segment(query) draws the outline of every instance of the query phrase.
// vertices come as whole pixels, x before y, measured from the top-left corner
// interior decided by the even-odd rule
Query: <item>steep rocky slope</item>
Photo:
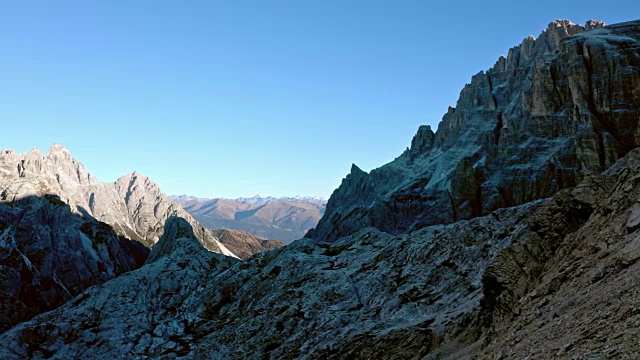
[[[222,199],[207,200],[203,201],[175,197],[176,201],[188,212],[207,228],[214,229],[227,228],[245,231],[261,238],[276,239],[286,243],[302,238],[308,230],[316,226],[324,211],[325,203],[312,198],[308,201],[294,201],[265,198],[252,198],[236,200]]]
[[[264,251],[276,249],[285,245],[285,244],[277,240],[269,239],[261,239],[246,232],[238,230],[228,229],[219,229],[217,230],[210,230],[213,235],[232,252],[241,259],[245,259],[251,256]]]
[[[25,154],[17,154],[9,150],[0,150],[0,201],[10,201],[28,196],[41,196],[45,194],[55,194],[71,207],[72,212],[82,215],[91,216],[112,226],[117,233],[138,241],[148,247],[152,247],[162,234],[164,221],[170,216],[175,215],[184,218],[193,226],[197,236],[208,250],[229,255],[233,255],[190,215],[161,192],[158,186],[145,176],[135,173],[123,176],[114,183],[102,183],[89,174],[82,164],[75,160],[67,149],[57,144],[50,148],[49,152],[45,157],[37,148]]]
[[[510,358],[521,358],[630,357],[640,350],[637,342],[640,299],[637,295],[635,276],[639,270],[640,150],[634,150],[606,173],[587,177],[573,189],[561,191],[553,198],[495,211],[490,215],[447,225],[433,225],[405,235],[389,235],[370,227],[331,243],[303,239],[283,248],[259,254],[241,263],[207,252],[194,241],[185,221],[173,219],[166,225],[176,231],[166,231],[166,245],[155,247],[146,266],[92,289],[58,309],[21,324],[0,335],[0,358],[44,357],[58,358],[91,357],[168,357],[232,359],[331,359]]]
[[[138,243],[116,235],[110,226],[92,218],[75,214],[71,211],[70,207],[54,195],[46,195],[42,197],[28,197],[9,203],[0,203],[0,305],[0,331],[43,312],[55,308],[93,285],[102,283],[123,273],[141,267],[147,256],[148,250]]]
[[[531,37],[512,49],[489,70],[478,73],[462,91],[455,108],[449,108],[435,133],[427,126],[420,127],[408,150],[392,162],[367,174],[354,165],[350,173],[330,198],[326,212],[315,229],[307,235],[318,239],[333,240],[369,226],[391,233],[403,233],[433,224],[448,223],[487,214],[498,208],[507,207],[551,196],[560,189],[575,186],[586,174],[602,172],[640,142],[640,22],[636,21],[603,27],[602,23],[591,21],[582,27],[563,20],[554,22],[536,39]]]
[[[5,338],[1,340],[0,359],[35,358],[93,358],[97,359],[112,358],[132,358],[144,355],[156,358],[169,355],[183,355],[189,352],[192,340],[188,323],[174,317],[182,301],[194,293],[209,273],[217,273],[228,268],[238,260],[204,250],[188,222],[180,218],[170,217],[165,226],[164,234],[152,251],[144,267],[121,276],[101,286],[92,288],[57,310],[40,316],[35,320],[25,324],[33,324],[48,320],[47,324],[33,328],[22,328],[16,333],[9,331],[6,335],[17,334],[19,338],[13,339]],[[59,315],[66,311],[72,311],[66,319]]]

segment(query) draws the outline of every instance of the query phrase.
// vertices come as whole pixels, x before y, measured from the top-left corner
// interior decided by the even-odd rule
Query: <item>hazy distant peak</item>
[[[173,195],[169,196],[173,201],[182,202],[194,201],[203,202],[217,200],[224,200],[247,204],[267,204],[277,202],[296,202],[319,203],[326,203],[327,199],[320,196],[303,196],[299,195],[291,196],[284,196],[280,197],[268,196],[263,197],[258,194],[251,197],[227,198],[223,197],[213,198],[201,198],[184,194],[180,195]]]

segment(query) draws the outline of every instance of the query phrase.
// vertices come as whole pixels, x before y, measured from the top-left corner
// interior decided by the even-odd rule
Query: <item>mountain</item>
[[[162,225],[171,216],[181,216],[194,226],[197,237],[208,250],[235,256],[206,229],[201,226],[178,205],[169,200],[152,181],[137,173],[125,175],[112,184],[100,183],[86,171],[83,165],[75,160],[67,149],[60,145],[53,145],[46,157],[37,148],[25,154],[17,154],[9,150],[0,151],[0,280],[0,295],[3,305],[0,309],[0,330],[59,306],[91,286],[102,283],[128,271],[139,268],[144,262],[151,248],[162,234]]]
[[[234,199],[225,199],[228,200],[232,200],[239,203],[243,203],[259,205],[263,205],[278,202],[287,202],[310,203],[322,205],[326,204],[326,199],[316,196],[304,196],[282,197],[273,197],[269,196],[265,197],[261,197],[260,195],[256,195],[248,198],[242,197]]]
[[[212,229],[228,228],[245,231],[262,239],[276,239],[285,243],[302,238],[308,230],[316,226],[324,211],[325,201],[315,197],[294,197],[280,198],[268,197],[264,198],[258,196],[251,198],[240,198],[235,200],[217,199],[203,201],[190,199],[186,197],[173,197],[173,200],[182,205],[185,210],[206,227]]]
[[[527,358],[589,358],[634,357],[640,349],[637,341],[640,299],[637,295],[637,276],[640,272],[639,230],[640,176],[640,150],[634,150],[603,174],[588,176],[573,189],[561,191],[551,198],[495,211],[490,215],[445,225],[432,225],[405,235],[392,235],[370,227],[331,243],[302,239],[288,246],[259,254],[242,262],[205,251],[188,230],[188,223],[172,217],[165,226],[172,228],[154,248],[145,266],[92,288],[56,310],[41,315],[0,335],[0,358],[75,358],[79,357],[152,358],[184,358],[353,359],[386,358],[392,359]]]
[[[590,21],[584,26],[562,20],[552,22],[538,38],[529,37],[520,45],[510,49],[507,57],[501,57],[491,69],[476,74],[464,88],[455,108],[449,108],[434,134],[429,126],[420,127],[407,150],[392,162],[367,173],[355,166],[331,196],[324,215],[314,230],[307,235],[315,239],[334,240],[369,226],[394,234],[406,233],[434,224],[444,224],[488,214],[495,210],[549,197],[561,189],[575,186],[586,174],[600,173],[640,143],[638,93],[640,60],[638,56],[637,21],[604,27],[602,22]]]
[[[372,359],[461,359],[635,358],[640,350],[638,278],[640,271],[640,154],[636,142],[640,118],[640,20],[605,27],[594,21],[583,27],[564,21],[553,22],[537,39],[529,38],[497,64],[504,64],[506,84],[482,74],[463,90],[457,109],[446,114],[437,133],[421,127],[410,149],[390,164],[368,174],[355,167],[327,203],[327,211],[311,237],[240,261],[206,251],[188,222],[172,215],[165,223],[163,235],[142,267],[93,287],[58,308],[21,323],[0,335],[0,358],[57,358]],[[505,114],[499,127],[486,116],[496,114],[488,102],[494,96]],[[492,84],[491,91],[481,85],[483,77]],[[502,99],[511,99],[510,106],[502,109]],[[11,220],[16,215],[8,211],[3,217]]]
[[[90,216],[112,226],[118,234],[137,241],[150,248],[155,244],[162,235],[164,223],[169,216],[178,216],[188,220],[205,248],[211,251],[233,256],[228,250],[192,217],[160,191],[159,187],[148,178],[135,172],[121,177],[114,183],[106,183],[100,182],[88,173],[84,166],[73,158],[68,150],[61,145],[55,143],[45,157],[37,148],[25,154],[17,154],[9,150],[1,150],[0,155],[0,201],[12,201],[29,196],[57,195],[63,202],[69,205],[72,212],[84,216]]]
[[[264,197],[256,195],[252,197],[242,197],[233,199],[231,198],[198,198],[184,194],[182,195],[169,195],[170,199],[176,202],[181,203],[192,201],[203,202],[214,200],[228,200],[239,203],[247,204],[262,205],[277,202],[300,202],[313,203],[322,205],[326,204],[327,200],[318,196],[292,196],[274,197],[270,196]]]
[[[231,251],[241,259],[246,259],[253,255],[264,251],[276,249],[285,245],[285,244],[277,240],[262,239],[243,231],[228,229],[220,229],[216,230],[210,230],[213,235],[224,245]]]
[[[116,235],[110,226],[91,217],[73,213],[70,207],[57,196],[47,194],[41,197],[29,196],[9,202],[0,202],[0,304],[0,331],[3,331],[42,312],[54,309],[93,285],[100,284],[123,273],[141,267],[150,251],[138,243]]]

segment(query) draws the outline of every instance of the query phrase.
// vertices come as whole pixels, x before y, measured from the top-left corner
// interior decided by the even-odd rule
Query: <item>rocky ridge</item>
[[[141,267],[147,256],[148,250],[138,243],[122,237],[118,237],[111,227],[90,217],[74,214],[68,205],[54,195],[46,195],[42,197],[27,197],[7,203],[0,202],[0,304],[0,331],[3,331],[42,312],[54,309],[91,286],[114,278],[122,273]]]
[[[316,226],[324,210],[325,203],[313,200],[303,201],[292,201],[270,198],[251,198],[236,200],[216,199],[203,201],[193,200],[175,200],[188,212],[204,226],[211,229],[227,228],[244,231],[264,239],[275,239],[287,243],[302,238],[308,230]]]
[[[51,358],[55,359],[70,358],[131,358],[143,356],[157,358],[170,355],[174,357],[188,354],[193,340],[189,335],[189,324],[174,317],[182,301],[196,291],[202,280],[210,273],[216,274],[230,267],[237,259],[206,251],[186,220],[171,216],[167,221],[163,235],[152,251],[144,267],[125,274],[101,286],[93,287],[55,311],[41,315],[27,324],[40,323],[44,318],[48,325],[41,324],[31,329],[18,330],[18,337],[14,339],[4,338],[0,342],[4,345],[0,351],[0,358]],[[59,314],[70,310],[70,318],[64,319]],[[67,348],[62,352],[56,347]]]
[[[409,148],[393,162],[367,173],[355,166],[329,200],[325,215],[307,236],[318,239],[334,240],[369,226],[394,234],[409,232],[431,224],[448,223],[485,215],[499,208],[512,206],[551,196],[560,189],[574,186],[586,175],[601,172],[640,143],[640,22],[636,21],[606,26],[600,22],[590,21],[584,27],[562,19],[551,23],[538,38],[529,37],[520,45],[510,49],[507,57],[501,57],[491,69],[479,73],[463,88],[455,108],[449,108],[435,132],[428,126],[420,127]]]
[[[148,178],[135,172],[121,177],[114,183],[103,183],[91,176],[82,164],[74,159],[69,151],[61,145],[55,144],[51,148],[45,157],[37,148],[25,154],[18,154],[8,150],[0,150],[0,201],[11,201],[30,196],[56,195],[71,207],[71,211],[82,216],[91,216],[112,226],[117,233],[137,241],[150,248],[158,241],[163,231],[163,225],[168,217],[176,215],[185,219],[192,225],[196,234],[206,249],[227,255],[234,256],[192,217],[160,191],[159,187]]]

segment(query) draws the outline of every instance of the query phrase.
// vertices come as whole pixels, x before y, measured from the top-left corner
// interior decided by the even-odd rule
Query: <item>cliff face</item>
[[[315,229],[308,233],[308,237],[331,241],[365,227],[372,226],[389,233],[402,233],[433,224],[448,223],[487,214],[496,209],[516,205],[551,196],[560,189],[574,186],[587,174],[601,172],[640,143],[640,22],[636,21],[604,27],[602,23],[590,21],[584,27],[563,20],[554,22],[536,39],[529,37],[503,57],[488,71],[477,73],[461,92],[457,105],[445,114],[435,133],[427,126],[420,127],[408,150],[392,162],[367,174],[355,166],[329,200],[325,214]]]
[[[178,216],[187,220],[205,248],[211,251],[233,256],[229,251],[190,215],[161,192],[159,186],[146,177],[137,173],[126,174],[114,183],[102,183],[88,173],[82,164],[74,159],[66,148],[57,144],[51,147],[46,157],[36,148],[25,154],[17,154],[9,150],[0,151],[0,201],[11,201],[29,196],[41,196],[45,194],[54,194],[70,206],[72,212],[80,215],[93,217],[112,226],[117,233],[140,242],[145,246],[151,248],[162,235],[164,222],[171,216]]]
[[[71,211],[70,207],[54,195],[46,195],[42,197],[28,197],[9,203],[0,203],[0,304],[0,332],[5,330],[40,313],[56,308],[92,285],[100,284],[123,273],[141,267],[149,251],[136,242],[117,236],[110,226],[92,218],[75,214]]]

